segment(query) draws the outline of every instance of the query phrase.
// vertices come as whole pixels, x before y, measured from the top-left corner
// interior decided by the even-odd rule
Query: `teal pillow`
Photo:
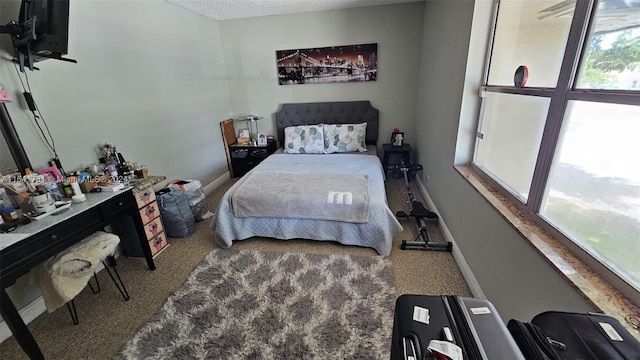
[[[324,153],[357,152],[366,152],[366,130],[367,122],[359,124],[324,124],[323,128],[324,134]]]
[[[284,153],[296,154],[300,153],[313,154],[318,154],[323,153],[324,147],[323,129],[322,124],[317,125],[309,125],[293,126],[285,128],[284,149]]]

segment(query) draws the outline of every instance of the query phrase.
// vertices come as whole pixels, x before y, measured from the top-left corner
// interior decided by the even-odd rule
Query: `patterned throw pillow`
[[[285,128],[284,148],[284,152],[294,154],[300,153],[313,154],[323,153],[324,147],[324,142],[322,124],[317,125],[292,126]]]
[[[367,152],[365,139],[366,135],[366,130],[367,122],[359,124],[325,124],[323,129],[325,142],[324,153],[349,152]]]

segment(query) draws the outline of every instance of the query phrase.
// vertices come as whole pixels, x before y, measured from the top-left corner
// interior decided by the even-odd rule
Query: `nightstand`
[[[244,175],[252,169],[268,156],[274,153],[277,149],[277,141],[271,141],[264,145],[243,145],[236,143],[229,146],[229,154],[231,162],[232,172],[234,177],[240,177]]]
[[[410,162],[410,153],[412,149],[409,143],[405,143],[401,146],[393,146],[390,144],[383,144],[384,155],[383,158],[383,163],[382,163],[385,174],[390,170],[392,170],[395,165],[400,163],[400,161],[390,163],[392,156],[397,157],[406,162]]]

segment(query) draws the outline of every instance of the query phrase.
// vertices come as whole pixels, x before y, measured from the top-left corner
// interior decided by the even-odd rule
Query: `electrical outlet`
[[[428,187],[430,179],[428,172],[426,175],[425,173],[425,178],[426,184],[424,185],[427,185]]]

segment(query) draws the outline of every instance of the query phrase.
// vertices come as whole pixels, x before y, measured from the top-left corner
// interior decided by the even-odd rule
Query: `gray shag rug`
[[[262,252],[251,250],[221,250],[213,250],[194,271],[183,285],[167,301],[158,313],[151,318],[125,346],[115,359],[376,359],[389,358],[396,292],[391,262],[386,257]]]

